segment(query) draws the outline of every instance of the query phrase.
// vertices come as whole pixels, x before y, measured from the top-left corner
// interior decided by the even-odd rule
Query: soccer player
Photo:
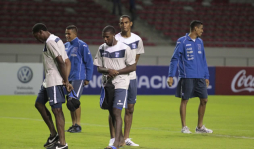
[[[59,149],[68,149],[68,145],[65,140],[65,134],[64,130],[65,122],[64,116],[62,110],[62,105],[65,101],[65,97],[63,89],[63,84],[65,84],[67,91],[70,92],[73,88],[71,84],[69,84],[67,72],[71,70],[70,69],[71,65],[65,50],[64,44],[60,38],[50,33],[45,25],[41,23],[37,23],[32,27],[33,36],[40,42],[45,43],[45,46],[43,50],[43,62],[45,73],[45,78],[37,97],[36,101],[35,106],[41,115],[43,119],[47,125],[50,131],[50,136],[47,141],[44,145],[44,147],[49,147],[55,144],[54,148]],[[45,105],[48,101],[51,107],[56,120],[57,131],[56,131],[53,123],[51,114]],[[60,141],[58,144],[58,140]]]
[[[198,123],[196,129],[196,133],[212,133],[213,131],[206,128],[203,124],[203,119],[206,107],[208,93],[207,95],[207,87],[209,84],[209,75],[208,68],[205,55],[204,46],[202,39],[200,38],[203,32],[203,23],[197,20],[195,20],[190,23],[190,33],[178,39],[175,49],[174,53],[173,53],[169,67],[169,72],[168,76],[169,76],[167,81],[169,86],[172,86],[173,82],[173,78],[175,75],[178,66],[180,80],[179,80],[176,93],[176,97],[181,97],[180,112],[181,120],[182,124],[182,128],[181,133],[192,133],[186,125],[186,106],[188,102],[189,98],[199,97],[200,101],[198,112]]]
[[[78,31],[77,27],[73,25],[71,25],[66,27],[65,34],[67,42],[65,44],[65,49],[69,58],[71,62],[71,69],[70,73],[69,78],[68,78],[73,87],[75,92],[76,92],[78,97],[77,99],[79,100],[81,95],[82,94],[84,85],[88,85],[90,80],[91,80],[93,72],[93,60],[87,44],[83,41],[81,40],[77,37]],[[81,132],[80,118],[81,116],[81,107],[80,107],[73,112],[71,112],[72,124],[72,126],[66,131],[73,133]]]
[[[111,81],[115,87],[115,91],[113,107],[108,110],[113,120],[115,131],[115,140],[113,146],[109,146],[106,148],[113,149],[119,149],[120,146],[125,145],[125,141],[122,132],[122,122],[121,113],[122,109],[127,107],[126,101],[127,97],[127,90],[130,82],[129,73],[136,70],[135,57],[136,52],[131,52],[130,47],[121,42],[117,41],[115,38],[115,30],[113,26],[107,26],[102,30],[102,35],[105,43],[100,46],[98,51],[94,59],[94,65],[96,65],[99,73],[106,74],[112,79],[108,80]]]
[[[131,32],[132,23],[131,18],[127,15],[123,15],[124,16],[121,16],[119,22],[120,20],[119,26],[120,24],[121,32],[117,34],[116,33],[115,39],[121,42],[122,42],[130,47],[132,52],[135,52],[135,62],[137,65],[140,55],[144,53],[143,41],[142,40],[139,36]],[[130,84],[128,90],[127,102],[128,106],[125,110],[124,124],[124,137],[126,144],[126,145],[131,146],[140,146],[129,139],[129,136],[132,123],[134,108],[134,106],[136,102],[137,90],[137,86],[136,73],[135,71],[130,73]],[[115,139],[114,137],[114,133],[112,121],[110,115],[109,118],[109,122],[111,138],[109,142],[109,146],[113,144]]]

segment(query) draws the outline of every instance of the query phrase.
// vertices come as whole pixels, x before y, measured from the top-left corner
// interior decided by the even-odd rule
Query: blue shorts
[[[127,102],[126,104],[127,96],[127,90],[125,89],[115,89],[115,94],[114,99],[113,108],[119,108],[117,109],[127,108]]]
[[[178,83],[176,91],[176,97],[179,97],[185,100],[188,100],[189,98],[198,97],[203,99],[207,99],[208,94],[207,93],[207,88],[205,79],[195,78],[181,78]]]
[[[135,104],[136,103],[137,91],[137,80],[135,79],[131,80],[130,81],[130,82],[128,90],[127,103],[130,104]]]
[[[75,92],[76,93],[78,98],[77,99],[79,100],[81,95],[82,95],[83,90],[84,86],[84,80],[72,80],[74,81],[69,81],[70,85],[71,83],[73,87]]]
[[[59,85],[46,88],[42,85],[37,97],[36,102],[38,102],[45,105],[49,100],[50,107],[51,106],[53,108],[60,108],[62,107],[62,103],[65,103],[65,96],[64,92],[63,85]]]

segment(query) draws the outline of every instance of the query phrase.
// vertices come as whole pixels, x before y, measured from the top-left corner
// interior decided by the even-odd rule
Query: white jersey
[[[132,52],[133,52],[137,53],[134,55],[134,59],[136,59],[136,54],[143,54],[144,52],[144,48],[142,39],[137,35],[133,33],[131,33],[131,36],[127,38],[121,36],[121,33],[119,33],[115,35],[116,40],[120,41],[124,43],[130,47]],[[136,71],[134,71],[130,73],[130,78],[131,80],[136,79]]]
[[[43,62],[45,74],[45,79],[43,83],[43,85],[45,88],[58,85],[62,85],[63,83],[62,84],[63,79],[60,74],[57,62],[56,62],[55,58],[59,56],[62,56],[64,62],[67,58],[68,60],[68,57],[65,51],[65,47],[61,39],[58,37],[52,34],[48,37],[48,38],[45,44],[45,46],[43,50]]]
[[[100,46],[96,55],[94,59],[94,65],[111,69],[118,70],[125,68],[126,66],[135,64],[135,53],[131,52],[131,51],[130,47],[121,42],[118,41],[116,45],[113,46],[109,46],[105,43]],[[128,89],[129,84],[130,80],[129,74],[124,74],[122,75],[117,75],[112,81],[115,87],[115,89]]]

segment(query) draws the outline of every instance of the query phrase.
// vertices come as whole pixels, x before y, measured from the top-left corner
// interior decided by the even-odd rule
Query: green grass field
[[[145,149],[247,149],[254,148],[254,101],[253,96],[209,96],[209,99],[205,116],[204,123],[208,128],[213,129],[214,134],[195,134],[195,128],[197,124],[197,110],[199,102],[198,98],[191,99],[188,104],[187,109],[187,125],[193,133],[191,134],[184,134],[180,133],[181,127],[179,112],[179,108],[180,100],[172,96],[138,96],[138,101],[135,107],[134,118],[131,133],[130,135],[134,142],[140,144],[140,147],[132,147],[124,146],[123,149],[132,149],[136,148]],[[42,148],[49,134],[48,129],[34,106],[36,96],[0,96],[0,149],[38,149]],[[107,120],[108,112],[99,108],[99,96],[91,96],[83,95],[81,99],[82,115],[82,133],[72,134],[66,132],[66,139],[70,149],[102,149],[108,145],[109,139],[109,132]],[[65,128],[67,129],[71,124],[70,114],[65,104],[63,106],[66,122]]]

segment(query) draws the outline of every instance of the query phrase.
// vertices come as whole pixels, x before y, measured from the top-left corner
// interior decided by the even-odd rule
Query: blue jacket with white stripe
[[[77,36],[76,38],[69,42],[66,42],[65,45],[65,50],[71,62],[71,69],[69,77],[69,81],[78,80],[86,80],[90,81],[92,79],[93,71],[93,61],[92,56],[90,52],[87,44],[81,40],[77,39],[79,38]]]
[[[186,36],[184,36],[178,39],[174,52],[172,56],[171,61],[169,67],[169,71],[168,76],[170,77],[174,77],[176,73],[177,68],[178,66],[179,76],[181,78],[202,78],[209,79],[209,73],[205,55],[204,47],[203,42],[201,38],[196,38],[195,42],[189,37],[187,32]]]

